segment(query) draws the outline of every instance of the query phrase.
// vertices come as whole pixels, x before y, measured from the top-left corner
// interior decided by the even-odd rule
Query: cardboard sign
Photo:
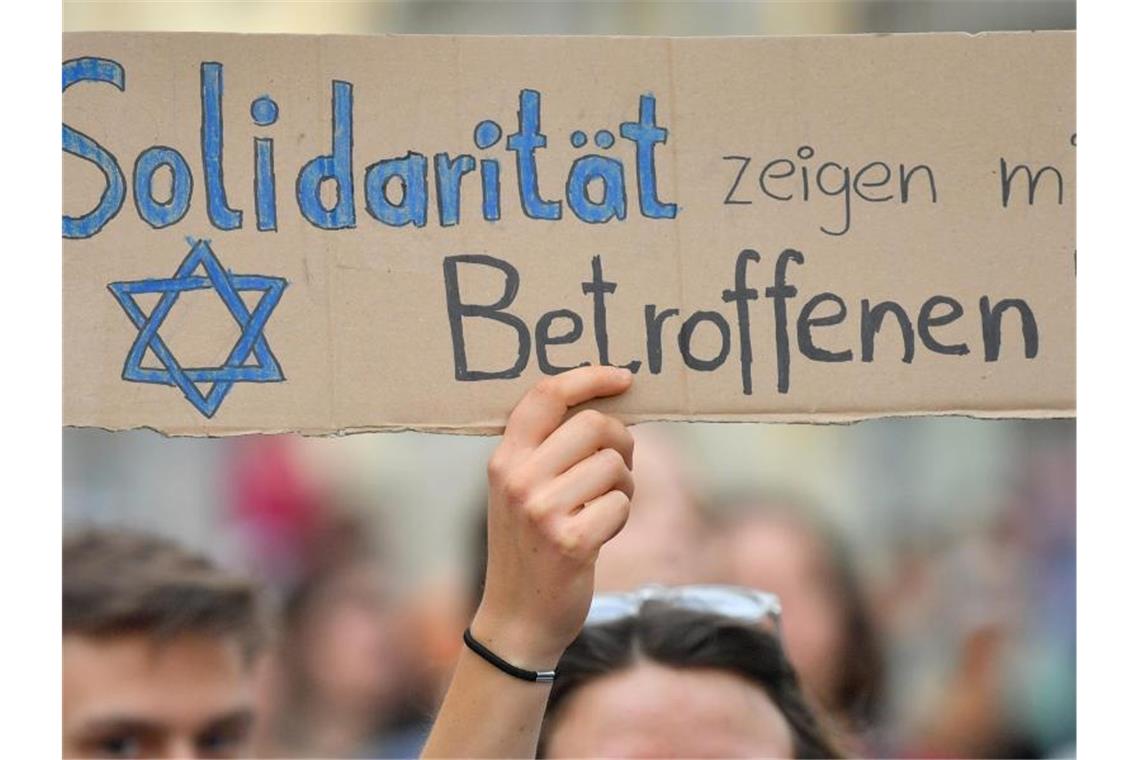
[[[336,37],[197,34],[67,34],[63,81],[64,416],[66,424],[201,434],[294,430],[309,433],[389,429],[493,432],[536,379],[585,363],[625,364],[638,374],[630,394],[599,405],[628,419],[840,421],[882,415],[955,413],[999,417],[1068,416],[1075,408],[1075,37],[1073,33],[772,38]]]

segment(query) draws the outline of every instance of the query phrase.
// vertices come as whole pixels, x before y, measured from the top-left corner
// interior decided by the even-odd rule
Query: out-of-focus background
[[[724,581],[768,586],[784,596],[789,652],[811,690],[849,725],[867,755],[1049,757],[1071,755],[1075,736],[1075,422],[921,418],[822,426],[676,424],[640,427],[637,466],[651,486],[639,487],[639,513],[616,544],[603,552],[598,583],[615,589],[650,580],[677,582]],[[64,525],[123,524],[169,535],[263,579],[283,611],[281,665],[266,677],[265,752],[298,755],[414,754],[473,604],[485,461],[497,440],[407,433],[312,439],[289,436],[207,440],[169,439],[154,433],[64,430]],[[177,30],[328,33],[769,34],[1074,29],[1076,3],[1036,1],[880,2],[64,2],[64,30]]]

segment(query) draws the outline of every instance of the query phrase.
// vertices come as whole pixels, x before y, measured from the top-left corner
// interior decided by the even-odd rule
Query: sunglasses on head
[[[681,609],[724,616],[750,624],[770,625],[778,638],[780,634],[781,605],[779,598],[771,593],[743,587],[723,585],[693,585],[673,587],[647,585],[631,592],[603,593],[594,595],[585,625],[599,625],[639,615],[643,603],[659,602]]]

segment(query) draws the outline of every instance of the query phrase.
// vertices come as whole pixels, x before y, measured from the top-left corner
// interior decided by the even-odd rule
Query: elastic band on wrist
[[[475,639],[468,627],[463,634],[463,640],[468,647],[486,661],[504,673],[524,681],[540,683],[552,683],[557,675],[555,670],[539,671],[528,670],[513,665],[497,655]]]

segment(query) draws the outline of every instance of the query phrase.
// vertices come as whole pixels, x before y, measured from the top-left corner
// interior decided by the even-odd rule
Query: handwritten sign
[[[197,435],[290,430],[312,433],[402,428],[493,433],[522,392],[540,377],[592,362],[626,366],[638,375],[632,393],[601,406],[633,419],[838,421],[885,415],[961,413],[982,416],[1067,416],[1075,407],[1075,36],[1071,33],[763,38],[347,37],[97,33],[66,35],[63,65],[64,417],[67,424]]]

